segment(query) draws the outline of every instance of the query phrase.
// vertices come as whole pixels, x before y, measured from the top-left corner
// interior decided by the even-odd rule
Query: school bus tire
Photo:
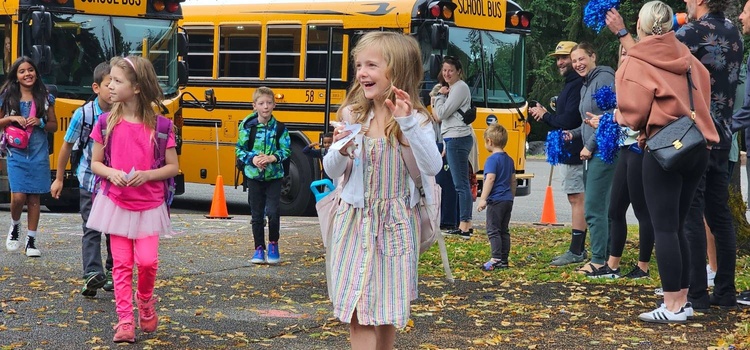
[[[294,140],[291,145],[291,162],[289,172],[282,182],[281,198],[280,203],[280,214],[283,216],[303,216],[315,214],[315,200],[312,192],[309,187],[315,173],[315,168],[311,158],[307,157],[302,151],[304,147],[301,142]]]

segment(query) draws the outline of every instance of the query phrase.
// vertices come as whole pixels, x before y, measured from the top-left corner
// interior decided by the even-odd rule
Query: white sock
[[[27,236],[30,237],[35,237],[35,236],[37,232],[37,231],[28,230],[27,232]]]
[[[20,222],[20,218],[19,220],[12,220],[12,224],[13,226],[18,225],[19,225],[21,221]]]

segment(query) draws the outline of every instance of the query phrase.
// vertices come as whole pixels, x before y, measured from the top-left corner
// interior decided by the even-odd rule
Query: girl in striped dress
[[[410,302],[417,298],[417,279],[419,212],[416,206],[420,198],[402,157],[402,152],[410,146],[422,176],[435,176],[443,165],[436,145],[432,118],[418,97],[418,88],[423,75],[421,55],[417,42],[409,36],[392,32],[371,32],[364,35],[352,51],[356,72],[356,79],[338,113],[339,121],[362,124],[362,131],[340,151],[329,152],[324,158],[324,169],[331,178],[339,178],[347,172],[348,180],[342,186],[341,203],[336,215],[328,243],[326,259],[329,295],[333,303],[335,317],[350,324],[352,349],[393,348],[396,328],[404,328],[410,316]],[[350,134],[341,126],[334,131],[334,142]],[[432,203],[430,181],[424,181],[427,202]]]

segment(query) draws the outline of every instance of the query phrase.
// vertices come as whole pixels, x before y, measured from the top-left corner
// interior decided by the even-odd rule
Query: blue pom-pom
[[[606,26],[606,13],[612,8],[619,9],[620,1],[618,0],[590,0],[584,9],[584,13],[583,20],[586,26],[592,29],[598,33],[600,32],[602,28]]]
[[[617,102],[616,95],[611,86],[603,86],[595,91],[593,95],[592,95],[596,102],[596,104],[600,110],[605,111],[611,110],[617,107]]]
[[[600,118],[599,125],[596,132],[597,147],[598,151],[597,154],[602,161],[608,164],[612,164],[616,158],[620,145],[624,142],[625,136],[622,129],[615,121],[613,113],[605,113]]]
[[[564,148],[564,142],[563,130],[555,130],[548,132],[547,139],[545,145],[545,150],[547,157],[547,162],[552,165],[556,165],[568,159],[571,155]]]

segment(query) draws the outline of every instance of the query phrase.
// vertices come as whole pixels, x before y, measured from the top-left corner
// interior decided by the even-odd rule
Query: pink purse
[[[29,127],[25,129],[15,125],[11,124],[5,128],[4,133],[4,137],[6,142],[8,146],[20,149],[27,149],[30,136],[33,126]]]

